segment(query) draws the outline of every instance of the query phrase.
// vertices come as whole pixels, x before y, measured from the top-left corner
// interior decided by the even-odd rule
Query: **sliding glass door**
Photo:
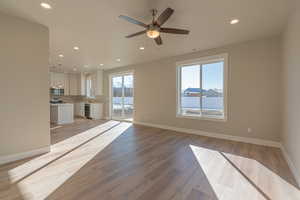
[[[113,119],[132,120],[133,118],[133,111],[134,107],[133,100],[133,74],[131,73],[123,73],[125,74],[120,74],[112,76],[111,77],[111,97],[110,101],[111,106],[110,111],[111,109],[111,118]]]

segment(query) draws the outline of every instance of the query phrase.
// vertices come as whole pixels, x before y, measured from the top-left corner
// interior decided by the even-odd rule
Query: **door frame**
[[[134,70],[127,70],[129,71],[125,71],[114,73],[109,74],[109,119],[113,119],[123,121],[125,120],[121,118],[113,118],[112,113],[112,105],[113,107],[112,98],[113,97],[112,90],[112,78],[117,76],[121,76],[132,75],[133,77],[133,111],[132,118],[134,119],[135,108],[134,103],[134,99],[135,83],[135,79]]]

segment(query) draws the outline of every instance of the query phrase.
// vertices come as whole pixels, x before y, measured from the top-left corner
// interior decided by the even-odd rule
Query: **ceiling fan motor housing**
[[[155,31],[160,31],[160,29],[159,25],[155,24],[150,24],[148,30]]]

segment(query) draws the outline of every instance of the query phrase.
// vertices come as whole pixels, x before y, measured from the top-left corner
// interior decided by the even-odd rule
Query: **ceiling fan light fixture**
[[[160,36],[160,32],[159,31],[154,29],[155,30],[149,30],[147,31],[147,35],[148,37],[153,39],[159,37]]]

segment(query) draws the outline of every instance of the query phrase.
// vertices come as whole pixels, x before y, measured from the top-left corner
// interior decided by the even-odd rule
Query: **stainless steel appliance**
[[[50,101],[51,104],[57,104],[62,103],[64,102],[60,99],[56,97],[53,97]]]
[[[90,104],[86,103],[84,107],[85,107],[85,111],[83,112],[85,112],[85,116],[87,119],[91,119],[91,113]]]
[[[62,88],[50,88],[50,94],[52,95],[59,96],[63,96],[64,94],[64,89]]]

